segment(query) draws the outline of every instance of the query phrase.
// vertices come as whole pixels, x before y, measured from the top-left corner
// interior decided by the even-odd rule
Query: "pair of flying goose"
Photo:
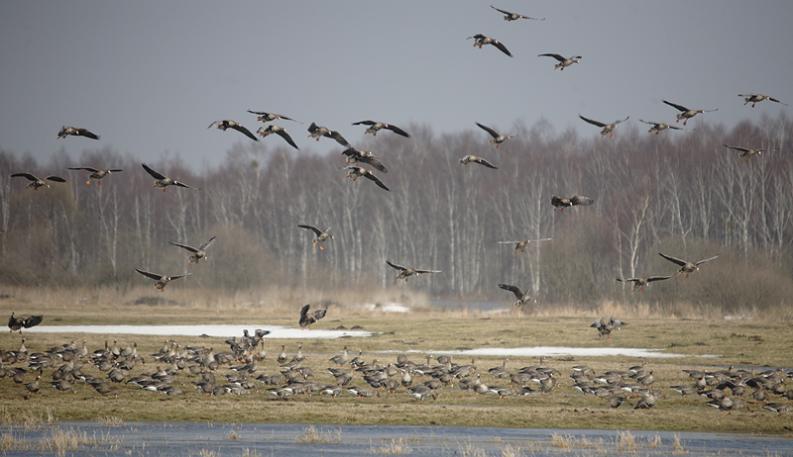
[[[675,274],[684,274],[686,278],[688,275],[697,271],[700,269],[700,265],[714,260],[718,258],[718,255],[692,262],[659,252],[659,255],[665,259],[676,264],[681,267]],[[634,288],[640,290],[644,290],[649,284],[653,282],[666,280],[672,278],[671,274],[666,276],[652,276],[640,278],[628,278],[626,279],[620,278],[615,279],[620,282],[632,283]]]
[[[206,260],[208,257],[206,250],[214,243],[216,237],[212,236],[209,240],[197,247],[192,246],[185,243],[180,243],[171,241],[170,244],[174,246],[179,247],[189,252],[189,256],[188,259],[190,263],[198,263],[202,260]],[[163,291],[169,282],[191,275],[189,272],[182,275],[162,275],[135,268],[137,272],[155,281],[155,286],[158,290]]]

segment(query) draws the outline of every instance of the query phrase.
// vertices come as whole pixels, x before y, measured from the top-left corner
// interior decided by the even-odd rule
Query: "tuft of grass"
[[[508,444],[507,445],[503,447],[500,449],[501,453],[501,457],[517,457],[521,454],[519,448],[516,448]]]
[[[682,455],[687,454],[688,451],[684,448],[681,442],[679,434],[675,433],[673,436],[673,455]]]
[[[619,433],[617,441],[617,445],[618,449],[628,451],[635,451],[637,448],[635,437],[633,435],[630,431],[624,431]]]
[[[55,422],[55,418],[51,408],[47,407],[42,410],[30,409],[24,409],[20,411],[11,411],[5,405],[0,408],[0,425],[13,426],[19,426],[26,430],[34,429],[44,425],[50,425]]]
[[[219,455],[217,451],[206,449],[202,449],[197,453],[198,457],[219,457]]]
[[[551,438],[551,443],[553,447],[570,451],[573,447],[573,439],[571,436],[554,433]]]
[[[75,451],[82,447],[99,447],[106,446],[111,450],[118,449],[119,441],[107,435],[99,436],[89,436],[84,432],[66,431],[59,429],[54,429],[49,436],[40,438],[37,447],[37,451],[54,453],[60,457],[64,457],[66,452]]]
[[[240,437],[239,433],[233,430],[232,430],[226,435],[226,439],[231,441],[235,441],[239,439]]]
[[[296,437],[296,442],[302,444],[337,444],[341,442],[342,436],[341,428],[334,430],[329,430],[324,432],[312,425],[310,425],[301,434]]]
[[[391,439],[387,441],[380,447],[374,447],[370,449],[371,454],[392,455],[400,455],[408,453],[413,450],[407,445],[407,441],[403,438],[399,438],[395,439]]]
[[[252,450],[248,448],[245,448],[242,453],[241,457],[261,457],[259,453],[255,450]]]
[[[469,442],[464,444],[460,445],[458,452],[454,455],[458,455],[461,457],[487,457],[486,451],[482,448],[476,446]]]
[[[662,445],[662,440],[659,434],[655,434],[652,438],[648,438],[647,447],[653,449],[655,449]]]
[[[124,424],[124,420],[117,416],[102,416],[97,419],[97,422],[107,427],[118,427]]]
[[[4,454],[11,450],[18,449],[17,444],[17,440],[11,432],[7,432],[0,436],[0,453]]]

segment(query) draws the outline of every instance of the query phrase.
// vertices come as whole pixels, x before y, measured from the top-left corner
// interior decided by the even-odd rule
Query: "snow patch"
[[[363,307],[365,310],[372,311],[378,311],[386,313],[407,313],[411,311],[409,307],[403,304],[395,302],[388,302],[386,303],[376,303],[364,304]]]
[[[200,336],[223,337],[242,336],[245,328],[252,334],[256,328],[271,331],[265,338],[282,339],[333,339],[345,337],[365,337],[372,336],[371,332],[358,330],[342,330],[302,329],[280,326],[256,324],[245,325],[235,324],[220,324],[216,325],[74,325],[52,326],[39,326],[24,330],[25,332],[38,333],[75,333],[108,334],[152,335],[161,336]]]
[[[533,347],[500,348],[496,347],[459,350],[419,350],[397,351],[382,351],[386,352],[402,352],[473,356],[516,357],[541,357],[560,356],[564,355],[582,357],[617,356],[648,358],[673,358],[687,356],[683,354],[665,353],[658,349],[611,347],[554,347],[537,346]],[[701,356],[705,357],[715,357],[713,356]]]

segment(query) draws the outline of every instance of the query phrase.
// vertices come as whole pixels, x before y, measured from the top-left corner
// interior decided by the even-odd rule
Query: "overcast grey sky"
[[[0,147],[45,158],[62,146],[71,153],[107,145],[150,161],[167,151],[199,164],[215,164],[235,142],[250,142],[240,134],[205,128],[215,119],[237,119],[255,131],[255,118],[244,111],[249,108],[278,112],[338,129],[353,143],[360,141],[364,128],[349,125],[353,121],[372,118],[404,126],[415,122],[429,125],[439,133],[473,128],[476,120],[508,130],[517,120],[531,124],[544,117],[560,130],[573,126],[587,136],[598,131],[577,119],[578,112],[607,122],[631,114],[632,119],[673,120],[674,110],[660,103],[663,97],[691,107],[720,108],[706,120],[728,124],[766,112],[775,115],[783,106],[762,104],[752,111],[735,95],[756,90],[793,103],[793,1],[640,1],[548,1],[492,0],[495,6],[548,20],[504,22],[488,1],[170,1],[6,0],[0,3]],[[465,37],[481,32],[501,40],[514,53],[512,60],[493,48],[475,49]],[[541,51],[583,55],[583,62],[562,72],[553,70],[554,60],[536,57]],[[103,136],[99,142],[79,138],[55,139],[63,124],[87,127]],[[319,150],[330,148],[306,140],[305,125],[283,122],[302,149]],[[265,140],[280,145],[279,137]]]

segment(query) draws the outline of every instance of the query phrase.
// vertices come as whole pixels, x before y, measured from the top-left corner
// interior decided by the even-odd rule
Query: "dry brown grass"
[[[673,455],[682,455],[687,454],[688,451],[684,448],[681,442],[679,434],[675,433],[673,436]]]
[[[198,451],[197,456],[200,457],[219,457],[220,454],[216,451],[207,449],[202,449]]]
[[[409,446],[407,441],[405,438],[389,439],[377,447],[372,446],[369,451],[373,454],[388,455],[400,455],[412,452],[412,450]]]
[[[231,441],[235,441],[240,439],[240,437],[239,433],[233,430],[231,431],[229,431],[226,436],[226,439]]]
[[[482,448],[477,446],[470,442],[459,445],[456,455],[463,457],[487,457],[487,452]]]
[[[662,440],[660,435],[656,434],[651,438],[648,438],[647,445],[647,447],[651,449],[655,449],[661,446],[662,444]]]
[[[42,408],[38,407],[26,408],[20,411],[16,410],[12,411],[6,406],[0,406],[0,425],[11,425],[21,427],[24,429],[32,429],[40,426],[53,424],[56,420],[51,407],[47,407]]]
[[[101,416],[95,421],[107,427],[121,427],[124,423],[123,419],[117,416]]]
[[[630,431],[623,431],[618,434],[617,443],[617,449],[624,451],[636,452],[637,446],[635,438]]]
[[[573,448],[573,444],[574,438],[568,435],[563,435],[555,433],[551,436],[551,443],[554,447],[565,450],[569,451]]]
[[[313,425],[309,425],[301,434],[296,437],[296,442],[302,444],[337,444],[342,442],[342,433],[340,428],[335,428],[337,429],[323,431]]]

